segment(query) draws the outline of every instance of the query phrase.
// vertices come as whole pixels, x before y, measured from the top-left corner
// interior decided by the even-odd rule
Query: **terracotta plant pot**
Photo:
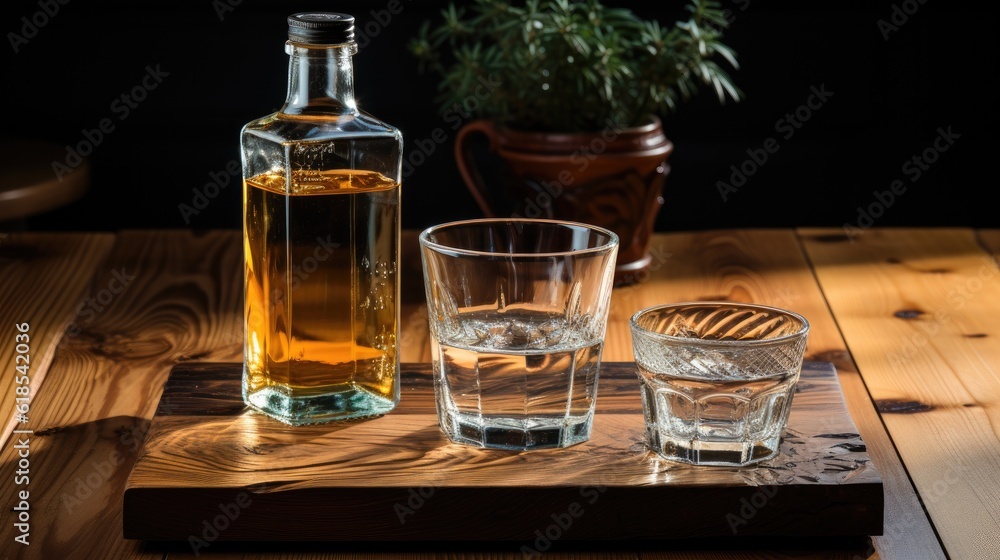
[[[456,163],[465,183],[485,215],[489,217],[514,216],[579,221],[607,228],[619,235],[620,243],[615,280],[618,285],[634,283],[651,264],[650,244],[656,217],[663,204],[662,191],[669,168],[667,161],[674,145],[665,137],[660,119],[652,118],[647,125],[629,128],[608,127],[599,132],[562,134],[519,131],[484,120],[471,121],[460,129],[455,142]],[[489,148],[500,160],[499,181],[485,181],[472,153],[471,138],[476,133],[483,133],[489,141]]]

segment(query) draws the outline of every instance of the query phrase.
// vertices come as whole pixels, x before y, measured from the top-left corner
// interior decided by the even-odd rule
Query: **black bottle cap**
[[[303,12],[290,15],[287,20],[289,40],[297,43],[312,44],[326,44],[330,45],[354,43],[354,17],[348,14],[329,12]]]

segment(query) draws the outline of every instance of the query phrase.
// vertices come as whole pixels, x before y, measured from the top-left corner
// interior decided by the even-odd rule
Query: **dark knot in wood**
[[[925,314],[925,312],[920,310],[914,309],[907,309],[903,310],[900,310],[894,313],[894,316],[898,318],[907,320],[919,318],[921,316]]]
[[[924,412],[934,410],[934,406],[915,401],[885,400],[876,400],[875,404],[880,413],[897,414],[910,414]]]

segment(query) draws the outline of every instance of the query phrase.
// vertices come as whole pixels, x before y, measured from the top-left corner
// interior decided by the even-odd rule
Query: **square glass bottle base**
[[[326,423],[345,420],[370,418],[383,415],[393,410],[398,403],[357,386],[344,385],[345,390],[302,397],[293,397],[274,387],[266,387],[252,393],[243,392],[244,402],[253,409],[284,423],[295,426]]]

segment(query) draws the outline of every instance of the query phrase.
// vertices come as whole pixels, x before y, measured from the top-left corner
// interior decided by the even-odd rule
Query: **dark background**
[[[656,228],[665,231],[744,227],[838,226],[858,221],[858,208],[877,202],[873,190],[885,191],[896,178],[908,186],[874,223],[878,226],[1000,226],[995,207],[983,199],[994,187],[996,103],[995,19],[970,8],[949,6],[939,0],[895,2],[915,13],[885,40],[876,22],[892,17],[893,2],[835,2],[780,4],[756,0],[722,1],[735,17],[724,42],[736,49],[742,68],[732,76],[747,98],[742,103],[720,105],[711,92],[688,102],[665,120],[666,133],[676,146]],[[93,150],[91,190],[74,205],[29,219],[29,230],[115,230],[124,228],[241,227],[240,185],[235,180],[186,224],[177,206],[192,203],[193,192],[238,156],[239,129],[245,122],[276,110],[284,99],[287,69],[285,16],[301,9],[352,12],[362,27],[389,2],[287,2],[243,0],[220,18],[212,1],[87,2],[70,1],[15,54],[8,39],[3,45],[4,117],[0,134],[74,145],[104,117],[113,117],[117,127]],[[436,79],[420,75],[405,46],[426,18],[437,20],[442,1],[403,1],[404,9],[354,58],[357,97],[362,108],[402,130],[408,151],[442,125],[450,136],[403,184],[403,226],[411,229],[481,215],[455,169],[452,150],[454,136],[435,105]],[[716,185],[769,137],[779,138],[780,149],[724,203]],[[170,74],[125,120],[118,121],[110,106],[117,97],[140,83],[149,64]],[[811,86],[822,85],[834,95],[787,141],[774,131],[777,121],[807,101]],[[962,135],[916,182],[902,172],[905,161],[932,145],[940,126]],[[21,17],[40,11],[37,1],[5,1],[0,22],[4,33],[21,32]],[[683,15],[681,2],[655,8],[608,0],[607,4],[627,7],[669,25]]]

